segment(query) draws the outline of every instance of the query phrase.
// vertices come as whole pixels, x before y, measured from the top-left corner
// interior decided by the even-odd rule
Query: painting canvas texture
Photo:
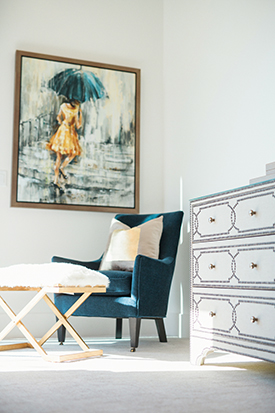
[[[13,206],[48,207],[57,207],[67,209],[86,209],[124,211],[138,211],[138,153],[139,149],[138,122],[139,70],[93,63],[36,55],[18,52],[17,56],[18,86],[18,109],[15,113],[16,121],[14,152],[13,183]]]

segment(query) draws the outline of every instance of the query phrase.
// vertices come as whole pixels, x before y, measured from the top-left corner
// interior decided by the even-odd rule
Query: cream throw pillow
[[[132,228],[113,218],[110,228],[110,233],[108,243],[99,270],[117,270],[132,271],[134,265],[135,257],[140,254],[157,259],[159,256],[159,246],[163,228],[163,217],[161,216],[151,220]]]

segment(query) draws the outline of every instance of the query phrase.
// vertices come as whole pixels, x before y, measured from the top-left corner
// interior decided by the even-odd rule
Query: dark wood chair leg
[[[155,321],[160,342],[167,342],[167,338],[165,329],[164,322],[163,318],[156,318]]]
[[[139,341],[140,328],[141,320],[140,318],[129,318],[130,333],[131,349],[131,350],[129,351],[134,352],[137,347],[138,347]]]
[[[59,340],[60,345],[63,345],[64,341],[65,343],[66,331],[66,327],[65,329],[64,325],[62,325],[58,328],[57,332],[58,338],[58,342]],[[58,321],[57,317],[56,320]]]
[[[123,319],[121,318],[117,318],[116,321],[116,339],[122,339],[122,325]]]

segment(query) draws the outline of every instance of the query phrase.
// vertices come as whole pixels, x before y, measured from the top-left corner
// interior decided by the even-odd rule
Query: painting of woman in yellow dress
[[[11,205],[19,207],[44,208],[78,210],[138,212],[139,202],[139,191],[140,75],[140,70],[126,67],[22,51],[16,51],[16,69],[13,160]]]
[[[57,132],[52,136],[49,142],[46,146],[47,149],[56,153],[56,161],[54,167],[54,179],[53,184],[55,188],[59,188],[61,194],[64,192],[59,183],[59,178],[61,174],[65,180],[68,178],[64,168],[77,156],[81,155],[81,148],[79,142],[77,130],[81,128],[82,124],[82,112],[79,101],[73,100],[61,105],[57,118],[59,125]]]

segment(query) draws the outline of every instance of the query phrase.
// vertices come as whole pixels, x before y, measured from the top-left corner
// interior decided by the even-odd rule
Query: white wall
[[[141,138],[140,209],[142,213],[163,211],[163,75],[162,71],[163,53],[163,12],[162,3],[158,0],[80,0],[76,1],[70,0],[0,0],[0,51],[1,67],[0,76],[1,106],[0,115],[1,133],[0,170],[7,172],[7,186],[0,186],[0,214],[1,226],[0,249],[0,267],[21,263],[38,263],[49,262],[52,255],[57,255],[86,260],[99,258],[104,249],[111,219],[114,214],[106,213],[14,208],[10,207],[11,168],[13,129],[14,80],[15,50],[22,50],[140,68],[141,72]],[[114,320],[75,319],[74,325],[81,324],[81,335],[114,335]],[[29,316],[30,329],[35,335],[43,334],[41,324],[50,325],[53,317],[45,306],[41,305]],[[26,295],[31,293],[4,293],[5,297],[16,311],[22,306]],[[7,317],[0,312],[0,328],[4,326]],[[155,334],[155,328],[152,323],[144,333]],[[15,328],[10,336],[19,335]]]
[[[180,299],[180,286],[183,285],[183,329],[185,335],[189,309],[189,199],[249,184],[249,179],[265,175],[265,164],[275,160],[275,1],[268,0],[164,0],[164,93],[165,135],[164,158],[165,184],[165,208],[169,210],[177,207],[182,202],[186,216],[175,281],[173,288],[174,295],[178,291],[178,300],[174,299],[172,304],[176,310]]]

